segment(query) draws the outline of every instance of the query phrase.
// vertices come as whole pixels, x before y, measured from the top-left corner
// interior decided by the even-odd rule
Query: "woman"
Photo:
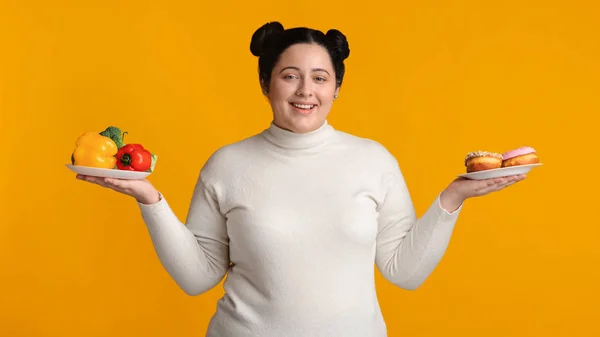
[[[190,295],[202,294],[215,286],[228,274],[224,284],[225,294],[218,303],[207,332],[208,337],[316,337],[320,336],[351,337],[386,337],[386,327],[378,304],[374,282],[374,264],[388,281],[405,289],[415,289],[425,281],[444,254],[459,213],[465,199],[499,190],[525,177],[515,176],[484,181],[454,180],[437,196],[423,216],[417,219],[407,187],[397,162],[385,148],[376,142],[335,130],[327,121],[328,114],[339,93],[344,74],[344,61],[350,53],[345,36],[337,30],[322,32],[306,28],[284,29],[279,22],[265,24],[254,33],[250,47],[252,53],[259,57],[259,81],[273,111],[273,121],[263,132],[217,150],[202,168],[195,188],[186,222],[180,222],[163,197],[147,180],[121,180],[77,176],[83,179],[131,196],[136,199],[161,263],[182,289]]]

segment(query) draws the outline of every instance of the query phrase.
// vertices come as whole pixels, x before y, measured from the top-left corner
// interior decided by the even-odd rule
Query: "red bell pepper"
[[[152,154],[147,150],[140,144],[127,144],[119,149],[116,155],[117,159],[116,163],[119,170],[142,171],[146,171],[150,169],[152,162]]]

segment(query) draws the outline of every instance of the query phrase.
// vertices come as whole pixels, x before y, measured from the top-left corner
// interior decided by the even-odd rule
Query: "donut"
[[[495,152],[483,151],[474,151],[467,154],[464,161],[466,168],[467,173],[499,168],[501,168],[503,158],[501,154]]]
[[[538,163],[539,159],[537,155],[535,150],[531,147],[526,146],[522,147],[508,151],[502,154],[503,159],[502,163],[502,167],[508,167],[521,165],[534,164]]]

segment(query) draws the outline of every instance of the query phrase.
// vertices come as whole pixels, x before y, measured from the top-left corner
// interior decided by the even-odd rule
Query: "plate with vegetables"
[[[85,132],[78,137],[75,143],[75,148],[71,155],[71,164],[65,164],[72,171],[79,174],[100,177],[107,177],[121,179],[141,179],[145,178],[154,172],[157,159],[157,155],[145,148],[142,144],[134,143],[129,144],[124,142],[124,137],[128,132],[121,132],[120,128],[114,126],[110,126],[100,133],[91,131]]]

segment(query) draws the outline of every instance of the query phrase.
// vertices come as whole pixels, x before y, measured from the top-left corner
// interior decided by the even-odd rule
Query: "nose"
[[[305,97],[309,97],[313,95],[312,93],[312,89],[310,81],[308,81],[304,80],[300,82],[299,87],[296,92],[297,97],[298,96]]]

